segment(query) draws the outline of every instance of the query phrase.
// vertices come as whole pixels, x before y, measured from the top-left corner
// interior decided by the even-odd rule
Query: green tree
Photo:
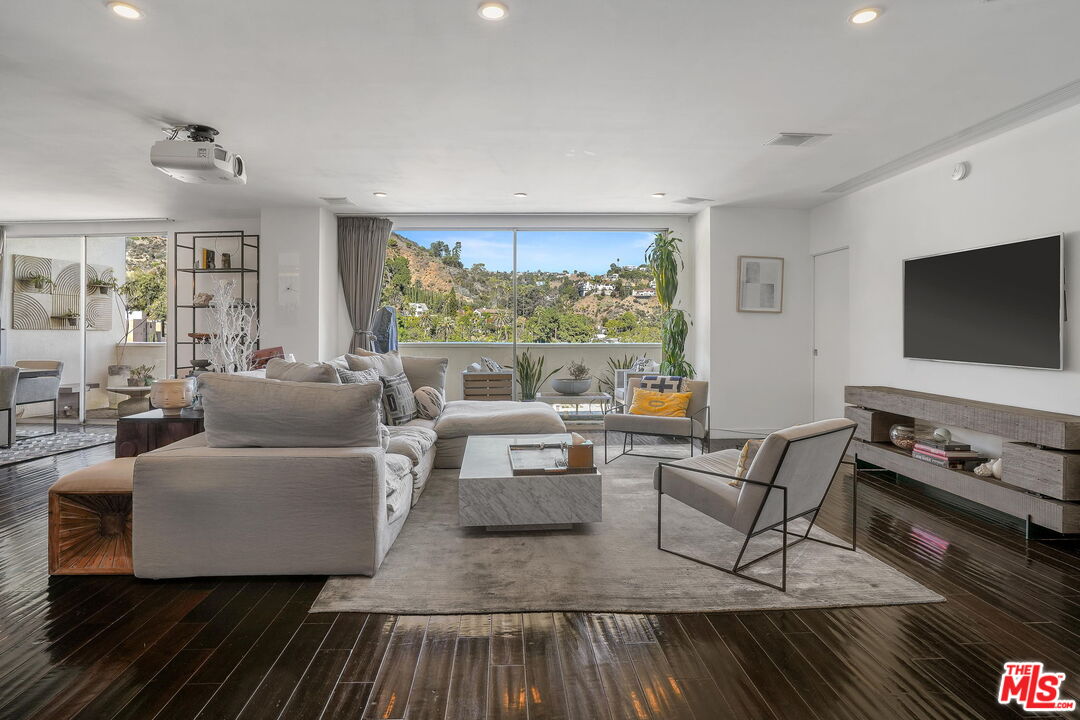
[[[118,287],[117,291],[123,299],[129,311],[143,311],[145,321],[165,321],[167,317],[167,280],[165,263],[158,262],[147,269],[136,269],[128,272],[126,282]]]

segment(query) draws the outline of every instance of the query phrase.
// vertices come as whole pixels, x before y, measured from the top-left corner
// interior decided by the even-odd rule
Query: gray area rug
[[[59,426],[55,435],[51,434],[51,426],[42,428],[28,427],[20,426],[17,432],[17,441],[13,447],[6,449],[0,449],[0,467],[111,443],[115,442],[115,428],[108,426]]]
[[[603,521],[564,531],[522,532],[493,532],[457,526],[457,471],[436,471],[375,577],[333,577],[328,580],[310,612],[372,612],[396,614],[440,614],[547,611],[626,612],[688,612],[807,608],[939,602],[944,598],[869,555],[804,541],[788,552],[788,592],[780,592],[658,550],[655,545],[656,498],[651,479],[657,460],[625,457],[604,468]],[[671,498],[664,498],[664,545],[730,568],[743,537]],[[771,582],[779,582],[780,555],[753,566],[752,573]],[[752,543],[747,556],[753,558],[779,545],[779,533],[767,533]],[[836,541],[830,534],[815,529],[815,535]]]

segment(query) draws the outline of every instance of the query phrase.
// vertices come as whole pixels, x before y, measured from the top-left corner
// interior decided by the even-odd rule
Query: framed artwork
[[[16,254],[12,256],[12,330],[79,330],[81,273],[79,262]],[[113,301],[111,286],[115,276],[112,267],[87,264],[86,269],[87,280],[85,322],[87,330],[107,331],[112,329]]]
[[[759,312],[782,313],[784,268],[784,258],[778,257],[738,256],[737,308],[738,312]]]

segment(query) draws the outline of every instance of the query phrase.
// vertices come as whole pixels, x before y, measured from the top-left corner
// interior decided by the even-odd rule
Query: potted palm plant
[[[521,401],[534,401],[537,393],[545,382],[563,368],[561,366],[544,375],[544,356],[533,359],[528,351],[524,351],[516,357],[515,366]]]
[[[683,266],[680,245],[683,241],[670,231],[658,232],[646,251],[645,260],[652,270],[656,286],[657,298],[661,308],[661,333],[662,345],[661,374],[693,378],[695,371],[685,356],[685,343],[689,328],[688,314],[683,310],[674,307],[678,288],[678,274]]]
[[[583,360],[571,362],[566,368],[568,377],[560,377],[551,381],[552,388],[557,392],[564,395],[581,395],[590,389],[592,382],[591,372]]]

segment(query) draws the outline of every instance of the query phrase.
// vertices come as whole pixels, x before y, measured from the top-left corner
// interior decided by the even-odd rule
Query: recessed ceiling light
[[[517,192],[513,194],[514,197],[519,198],[523,198],[527,197],[527,193],[521,192]]]
[[[662,192],[651,193],[651,197],[655,199],[661,199],[665,197],[666,197],[666,193]]]
[[[107,3],[107,7],[113,11],[117,15],[126,19],[141,19],[144,15],[143,11],[135,6],[125,2],[114,2]]]
[[[508,14],[508,8],[503,2],[497,2],[491,1],[481,3],[478,8],[478,14],[483,18],[490,21],[496,21],[504,19]]]
[[[853,24],[860,25],[869,23],[875,20],[881,15],[882,11],[880,8],[864,8],[856,11],[849,16],[849,22]]]
[[[373,196],[377,198],[384,198],[388,196],[388,193],[380,191],[375,191],[377,192],[373,192]]]

